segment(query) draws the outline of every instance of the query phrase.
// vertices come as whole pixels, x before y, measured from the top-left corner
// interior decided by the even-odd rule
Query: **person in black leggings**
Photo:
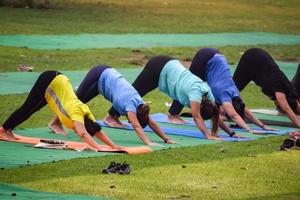
[[[300,112],[300,105],[299,98],[296,93],[291,83],[288,79],[280,69],[271,56],[265,51],[261,49],[257,48],[251,48],[246,51],[242,56],[239,62],[236,70],[234,74],[233,79],[238,89],[241,91],[245,88],[250,81],[252,81],[257,85],[261,87],[263,93],[270,98],[281,111],[289,117],[294,124],[298,127],[300,127],[300,121],[297,116]]]
[[[243,119],[245,118],[253,122],[259,126],[265,129],[270,129],[257,119],[245,106],[240,96],[239,91],[235,85],[229,68],[225,56],[216,49],[212,48],[201,48],[196,54],[193,59],[189,70],[204,81],[206,81],[211,88],[213,94],[215,98],[216,102],[219,106],[220,110],[220,119],[219,124],[222,129],[227,132],[230,136],[234,136],[236,134],[224,123],[223,119],[225,116],[231,119],[239,126],[250,132],[256,133],[256,131],[250,129],[250,128]],[[170,115],[170,120],[177,120],[181,121],[179,115],[183,107],[178,101],[173,101],[173,102],[169,110]],[[184,123],[183,119],[181,123]]]
[[[294,77],[291,82],[294,87],[296,93],[299,98],[300,96],[300,64],[299,62],[298,67],[296,73]]]
[[[122,115],[125,115],[132,126],[141,140],[146,144],[152,146],[158,146],[159,144],[150,141],[147,137],[143,129],[147,125],[159,136],[167,143],[172,144],[176,141],[171,140],[161,129],[157,123],[153,121],[153,120],[149,114],[150,113],[150,109],[149,105],[145,104],[142,98],[129,82],[117,71],[113,68],[108,66],[96,66],[91,69],[80,84],[76,92],[78,99],[84,103],[88,103],[93,98],[100,94],[104,96],[108,100],[112,103],[113,107]],[[56,130],[60,131],[64,131],[62,127],[56,118],[49,124],[49,128],[50,128],[55,132]],[[108,119],[112,115],[107,115],[104,121],[107,125],[112,126],[122,127],[124,126],[117,118],[118,122],[116,125],[111,123]],[[111,119],[115,121],[115,118]]]
[[[160,90],[168,95],[172,98],[182,102],[186,106],[191,107],[193,117],[198,127],[207,139],[218,139],[216,135],[218,124],[218,120],[219,114],[217,106],[211,101],[215,99],[214,98],[208,85],[188,71],[180,62],[171,57],[167,56],[157,56],[150,59],[146,65],[143,70],[138,76],[132,85],[138,92],[142,97],[151,91],[159,87]],[[203,119],[211,119],[212,117],[213,123],[213,127],[212,131],[210,135],[204,124]],[[196,94],[200,99],[193,101],[190,97],[191,93]],[[185,84],[179,84],[185,82],[188,87],[184,87]],[[110,113],[116,112],[111,109]],[[185,74],[188,78],[184,79]],[[177,79],[173,79],[173,77],[178,77]],[[170,71],[166,72],[167,68]],[[180,71],[180,73],[176,72]]]
[[[64,125],[73,130],[93,149],[102,149],[92,137],[95,136],[111,147],[117,148],[101,129],[101,126],[96,123],[94,118],[88,107],[80,101],[78,99],[75,94],[68,78],[59,72],[55,71],[46,71],[41,73],[22,106],[12,113],[9,118],[5,121],[0,129],[0,137],[5,140],[13,140],[18,139],[12,131],[12,130],[23,122],[30,118],[30,116],[49,103],[50,108],[54,111]]]

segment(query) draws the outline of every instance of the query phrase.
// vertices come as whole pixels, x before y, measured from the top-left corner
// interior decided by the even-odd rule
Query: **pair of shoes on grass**
[[[285,139],[283,143],[280,147],[280,150],[297,149],[300,149],[300,139],[290,138],[286,139]]]
[[[126,174],[130,174],[131,170],[130,169],[130,165],[126,163],[125,162],[121,164],[121,163],[110,162],[112,163],[106,168],[102,170],[102,173],[109,174],[113,173]]]

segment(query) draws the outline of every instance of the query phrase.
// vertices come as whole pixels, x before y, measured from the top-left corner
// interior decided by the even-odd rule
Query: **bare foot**
[[[168,115],[168,120],[172,123],[181,124],[185,124],[186,122],[181,118],[177,115]]]
[[[19,139],[15,137],[12,131],[10,131],[6,130],[1,127],[0,130],[0,137],[1,139],[10,141],[13,140],[17,140]]]
[[[115,118],[109,115],[107,115],[103,120],[103,122],[107,125],[111,127],[117,127],[121,128],[127,126],[125,125],[121,122],[121,120],[120,122],[118,118]]]
[[[64,136],[68,135],[63,128],[61,124],[54,124],[50,123],[48,126],[48,128],[52,130],[55,134],[66,135]]]

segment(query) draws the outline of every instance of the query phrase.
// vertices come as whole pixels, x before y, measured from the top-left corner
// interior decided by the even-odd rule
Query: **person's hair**
[[[232,104],[235,110],[239,115],[243,120],[245,116],[245,105],[242,100],[241,98],[237,97],[236,97],[232,99]]]
[[[206,95],[205,94],[202,98],[202,100],[200,105],[200,109],[201,117],[205,120],[209,119],[218,115],[219,115],[219,109],[217,105],[206,97]]]
[[[150,108],[149,105],[145,104],[142,104],[137,107],[137,114],[136,112],[137,118],[142,128],[146,127],[148,125],[149,119]]]
[[[85,128],[90,135],[93,136],[99,131],[101,130],[101,126],[97,123],[93,121],[86,115],[84,117],[84,122]]]

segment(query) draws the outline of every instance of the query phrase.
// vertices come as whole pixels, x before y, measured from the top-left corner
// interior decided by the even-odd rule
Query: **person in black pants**
[[[251,48],[246,51],[242,56],[239,62],[236,70],[234,74],[233,79],[238,89],[241,91],[245,88],[250,81],[252,81],[257,85],[261,87],[263,93],[270,98],[281,111],[289,117],[294,124],[298,127],[300,127],[300,121],[297,116],[300,112],[300,105],[299,98],[296,93],[291,83],[285,75],[279,68],[271,56],[265,51],[261,49],[257,48]]]
[[[99,124],[97,124],[94,117],[88,107],[77,98],[73,90],[73,88],[68,78],[59,72],[57,71],[46,71],[41,73],[30,92],[27,98],[23,104],[9,116],[9,118],[5,121],[0,129],[0,137],[5,140],[16,140],[18,139],[13,132],[13,129],[25,121],[30,118],[30,116],[48,104],[53,111],[58,117],[62,124],[76,132],[82,139],[82,140],[88,144],[90,148],[96,150],[102,147],[92,138],[95,136],[102,141],[113,148],[118,148],[106,135]]]
[[[219,112],[217,107],[214,102],[214,97],[208,85],[184,67],[179,61],[167,56],[157,56],[150,59],[143,70],[132,84],[134,87],[142,97],[151,91],[159,87],[160,90],[168,95],[173,99],[175,99],[185,106],[191,107],[193,117],[198,127],[207,139],[220,139],[216,137],[218,125]],[[204,124],[203,119],[212,119],[213,123],[211,134],[208,131]],[[118,115],[118,113],[112,109],[108,112],[112,115]]]
[[[234,136],[235,134],[224,122],[223,120],[225,116],[231,119],[239,126],[252,133],[256,133],[256,131],[251,129],[244,120],[244,118],[249,120],[253,122],[260,127],[264,129],[271,129],[266,126],[253,115],[250,110],[246,108],[240,96],[239,91],[235,85],[229,68],[225,56],[216,49],[212,48],[201,48],[196,54],[193,59],[189,70],[194,74],[203,80],[207,82],[210,87],[215,98],[216,102],[219,106],[220,110],[220,119],[219,124],[222,129],[227,132],[230,136]],[[172,121],[180,123],[180,122],[185,123],[179,116],[180,113],[183,107],[178,101],[173,101],[173,102],[169,110],[169,119]]]
[[[114,68],[107,66],[96,66],[91,69],[84,78],[80,84],[76,92],[76,95],[81,102],[87,103],[95,97],[100,94],[112,103],[112,106],[122,115],[126,116],[128,120],[136,132],[139,137],[145,144],[153,146],[158,146],[159,144],[150,141],[146,135],[143,129],[147,125],[160,137],[167,143],[172,144],[177,143],[170,139],[161,129],[158,124],[154,122],[150,115],[150,109],[149,105],[145,104],[142,98],[129,82],[118,72]],[[65,133],[61,124],[56,116],[49,124],[49,128],[53,130],[56,133]],[[107,118],[112,117],[108,114],[104,121],[107,125],[112,126],[116,126],[115,124],[110,124]],[[119,127],[124,126],[117,117]],[[114,118],[110,120],[116,120]]]
[[[300,63],[299,63],[296,73],[294,77],[291,82],[294,87],[296,93],[299,98],[300,96]]]

